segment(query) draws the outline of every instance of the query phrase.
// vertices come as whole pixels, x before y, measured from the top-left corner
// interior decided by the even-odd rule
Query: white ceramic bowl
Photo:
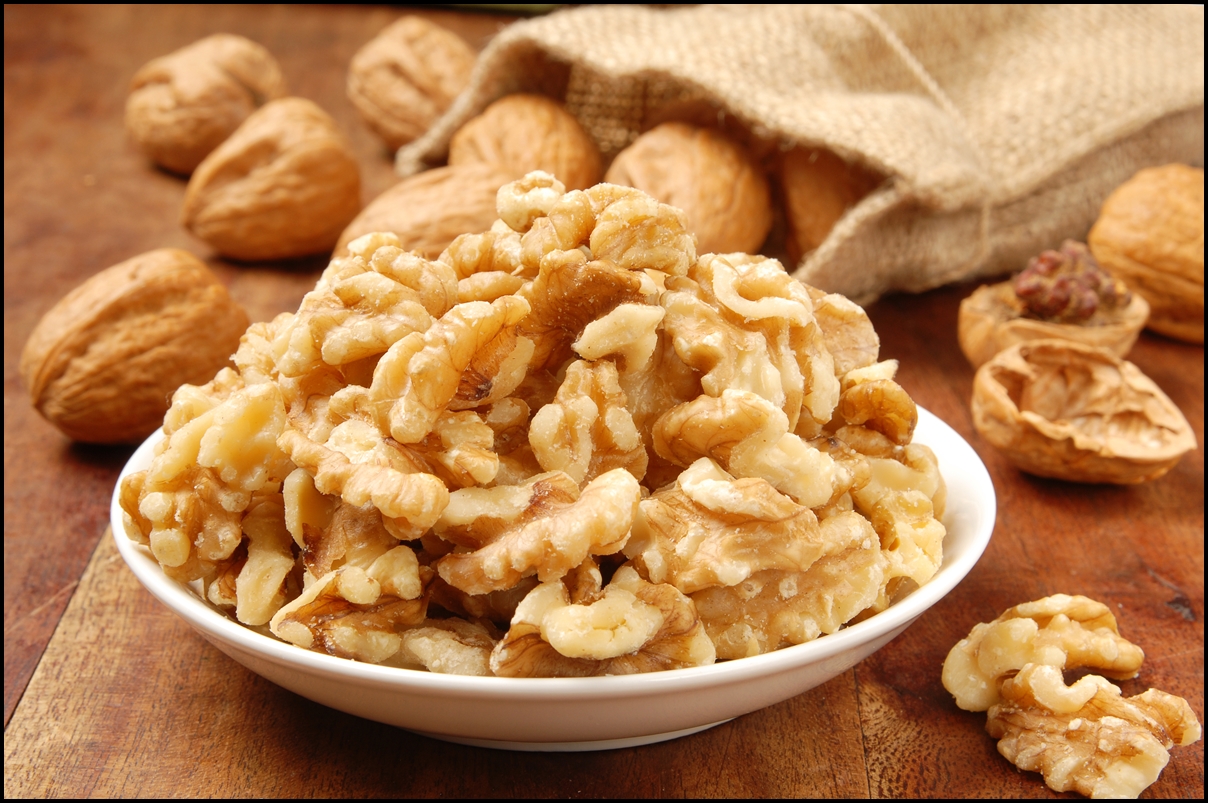
[[[696,732],[798,695],[837,676],[896,637],[967,575],[989,543],[995,519],[996,497],[987,470],[970,446],[944,422],[920,408],[916,440],[935,450],[948,488],[943,566],[928,584],[869,619],[814,641],[764,655],[701,667],[629,676],[535,679],[454,676],[365,664],[305,650],[244,627],[203,602],[192,590],[167,578],[146,549],[125,537],[116,489],[111,506],[113,533],[121,555],[146,589],[223,652],[257,674],[304,697],[342,711],[448,741],[503,749],[565,751],[619,748],[661,741]],[[147,468],[158,433],[139,446],[121,475]]]

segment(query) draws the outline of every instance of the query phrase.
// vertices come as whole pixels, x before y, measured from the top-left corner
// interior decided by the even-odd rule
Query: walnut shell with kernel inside
[[[219,279],[193,255],[177,249],[159,249],[137,256],[100,272],[62,298],[38,323],[26,344],[19,369],[37,411],[73,440],[96,443],[136,443],[161,425],[172,394],[182,384],[204,384],[228,363],[249,323],[246,313],[234,302]]]
[[[688,219],[689,230],[697,235],[699,253],[757,253],[771,229],[773,216],[769,184],[761,168],[738,143],[713,130],[675,122],[660,124],[639,137],[616,157],[605,176],[605,182],[636,188],[665,203],[683,210]]]
[[[264,47],[243,37],[230,34],[216,34],[146,63],[133,77],[125,114],[125,125],[132,139],[150,159],[170,171],[187,175],[216,147],[235,131],[246,118],[267,101],[286,96],[287,88],[278,64]]]
[[[1040,476],[1090,483],[1136,484],[1161,477],[1198,445],[1194,434],[1184,415],[1153,381],[1132,364],[1106,350],[1064,340],[1038,340],[1018,344],[994,356],[975,374],[972,405],[974,424],[980,434],[1023,471]]]
[[[265,261],[295,258],[331,250],[345,226],[356,216],[361,207],[359,166],[349,146],[330,116],[310,100],[293,97],[270,102],[249,117],[244,124],[199,165],[188,185],[181,215],[182,224],[224,256],[241,261]]]

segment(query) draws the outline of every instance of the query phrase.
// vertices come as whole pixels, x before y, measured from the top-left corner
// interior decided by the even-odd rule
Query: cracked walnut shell
[[[1198,443],[1186,418],[1160,388],[1134,365],[1105,350],[1066,341],[1042,340],[1019,344],[995,356],[975,375],[972,406],[974,422],[980,434],[1019,468],[1035,475],[1091,483],[1135,484],[1163,476]]]
[[[300,98],[285,98],[270,102],[249,117],[239,129],[209,155],[195,171],[188,185],[181,215],[182,224],[225,256],[242,261],[278,260],[304,256],[329,250],[360,208],[360,175],[356,159],[332,118],[311,101]]]
[[[1152,308],[1147,327],[1163,335],[1194,343],[1204,343],[1204,171],[1180,163],[1142,170],[1114,191],[1103,204],[1099,217],[1088,236],[1090,248],[1103,267],[1124,281],[1130,289],[1146,298]]]
[[[473,50],[456,34],[421,17],[405,16],[387,27],[354,55],[349,66],[347,95],[370,128],[393,150],[421,136],[448,107],[467,84],[476,59]]]
[[[103,443],[134,442],[146,436],[162,423],[171,395],[181,384],[203,384],[228,364],[248,323],[247,315],[232,299],[217,277],[196,257],[178,249],[159,249],[142,254],[98,273],[59,301],[40,321],[27,341],[19,367],[35,409],[73,440]]]
[[[126,129],[139,148],[154,162],[176,173],[189,174],[254,111],[268,101],[287,95],[286,84],[277,63],[264,47],[246,38],[230,34],[215,34],[147,63],[133,77],[125,114]]]

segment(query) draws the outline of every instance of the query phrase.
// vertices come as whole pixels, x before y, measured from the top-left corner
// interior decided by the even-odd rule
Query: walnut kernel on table
[[[147,63],[133,77],[125,114],[126,129],[139,148],[153,161],[171,171],[187,175],[256,109],[268,101],[287,96],[286,84],[277,63],[265,48],[243,37],[230,34],[215,34]]]
[[[1067,687],[1063,672],[1089,667],[1117,679],[1136,677],[1144,658],[1142,650],[1119,635],[1116,620],[1106,605],[1085,597],[1059,594],[1013,607],[990,623],[977,624],[967,637],[953,647],[943,665],[943,684],[963,710],[987,711],[986,731],[998,741],[998,752],[1021,769],[1040,772],[1049,787],[1059,792],[1074,791],[1095,798],[1135,798],[1155,781],[1169,760],[1169,748],[1192,744],[1201,737],[1201,725],[1186,700],[1154,689],[1126,699],[1118,688],[1100,675],[1086,674]]]
[[[1192,343],[1204,343],[1204,170],[1185,165],[1171,164],[1142,170],[1114,191],[1103,204],[1099,217],[1087,237],[1091,250],[1103,266],[1149,302],[1151,309],[1148,327],[1158,333]]]
[[[450,140],[448,161],[449,165],[472,164],[500,164],[521,175],[537,170],[552,174],[569,189],[585,189],[598,183],[603,171],[599,148],[576,119],[558,102],[545,96],[530,94],[513,94],[495,101],[480,114],[463,125]]]
[[[428,181],[438,192],[426,206],[456,210],[455,176],[478,175],[471,189],[493,197],[497,218],[459,236],[432,258],[404,246],[405,233],[370,232],[349,241],[296,311],[248,327],[228,370],[176,392],[148,468],[125,477],[119,495],[127,535],[147,548],[171,579],[200,584],[205,600],[293,645],[353,659],[433,671],[522,676],[615,674],[702,665],[810,641],[883,609],[932,577],[942,563],[944,484],[935,455],[912,439],[918,409],[893,378],[896,361],[877,362],[879,341],[859,306],[795,282],[776,260],[742,254],[699,255],[683,213],[635,189],[607,184],[571,191],[551,175],[536,171],[498,188],[495,165],[457,165],[400,183]]]
[[[1026,269],[1009,281],[980,287],[960,304],[958,322],[958,338],[962,351],[976,369],[999,352],[1017,343],[1042,339],[1068,340],[1107,349],[1122,358],[1126,356],[1144,327],[1149,314],[1149,306],[1144,297],[1129,291],[1123,283],[1103,271],[1085,245],[1067,240],[1060,250],[1046,251],[1030,260]]]
[[[241,261],[262,261],[288,259],[328,251],[334,246],[342,230],[361,210],[359,165],[333,119],[311,101],[294,97],[272,101],[254,113],[198,166],[188,185],[181,214],[181,224],[224,256]]]
[[[614,159],[605,177],[606,182],[637,188],[663,202],[683,210],[702,253],[756,253],[772,227],[772,206],[769,185],[761,167],[737,142],[714,130],[669,122],[660,125],[641,135]]]
[[[72,439],[98,443],[136,442],[160,426],[172,395],[181,385],[206,383],[227,364],[249,322],[246,314],[232,299],[217,277],[194,256],[178,249],[160,249],[142,254],[98,273],[64,297],[38,322],[22,353],[20,371],[34,406],[42,415]]]
[[[1065,340],[1038,340],[1021,343],[998,354],[979,369],[974,379],[972,410],[976,430],[1021,470],[1040,476],[1090,483],[1134,484],[1162,477],[1198,444],[1187,419],[1163,391],[1134,365],[1108,351]]]
[[[456,34],[421,17],[407,15],[388,26],[354,55],[349,66],[347,85],[347,95],[366,123],[392,151],[421,136],[448,107],[467,84],[476,59],[474,51]]]

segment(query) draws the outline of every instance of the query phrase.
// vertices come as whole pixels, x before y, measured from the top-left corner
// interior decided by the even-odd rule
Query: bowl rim
[[[164,437],[159,429],[138,446],[120,473],[111,501],[111,528],[119,553],[145,589],[207,639],[274,664],[364,687],[405,688],[415,692],[437,692],[445,696],[552,699],[655,695],[671,690],[682,691],[740,683],[765,678],[831,659],[894,631],[901,630],[954,589],[968,575],[990,542],[996,518],[996,494],[987,469],[968,442],[947,424],[920,406],[919,427],[927,437],[914,442],[941,441],[943,451],[928,442],[941,456],[960,457],[960,475],[954,476],[955,466],[941,463],[940,470],[950,491],[956,479],[977,489],[974,530],[965,549],[950,559],[947,543],[944,561],[932,580],[868,619],[812,641],[755,656],[702,666],[628,675],[575,678],[533,678],[483,677],[435,673],[416,669],[370,664],[304,649],[237,622],[205,602],[191,590],[166,576],[147,548],[126,537],[119,499],[121,482],[128,474],[146,468],[155,445]],[[953,509],[951,491],[944,523],[950,532]]]

